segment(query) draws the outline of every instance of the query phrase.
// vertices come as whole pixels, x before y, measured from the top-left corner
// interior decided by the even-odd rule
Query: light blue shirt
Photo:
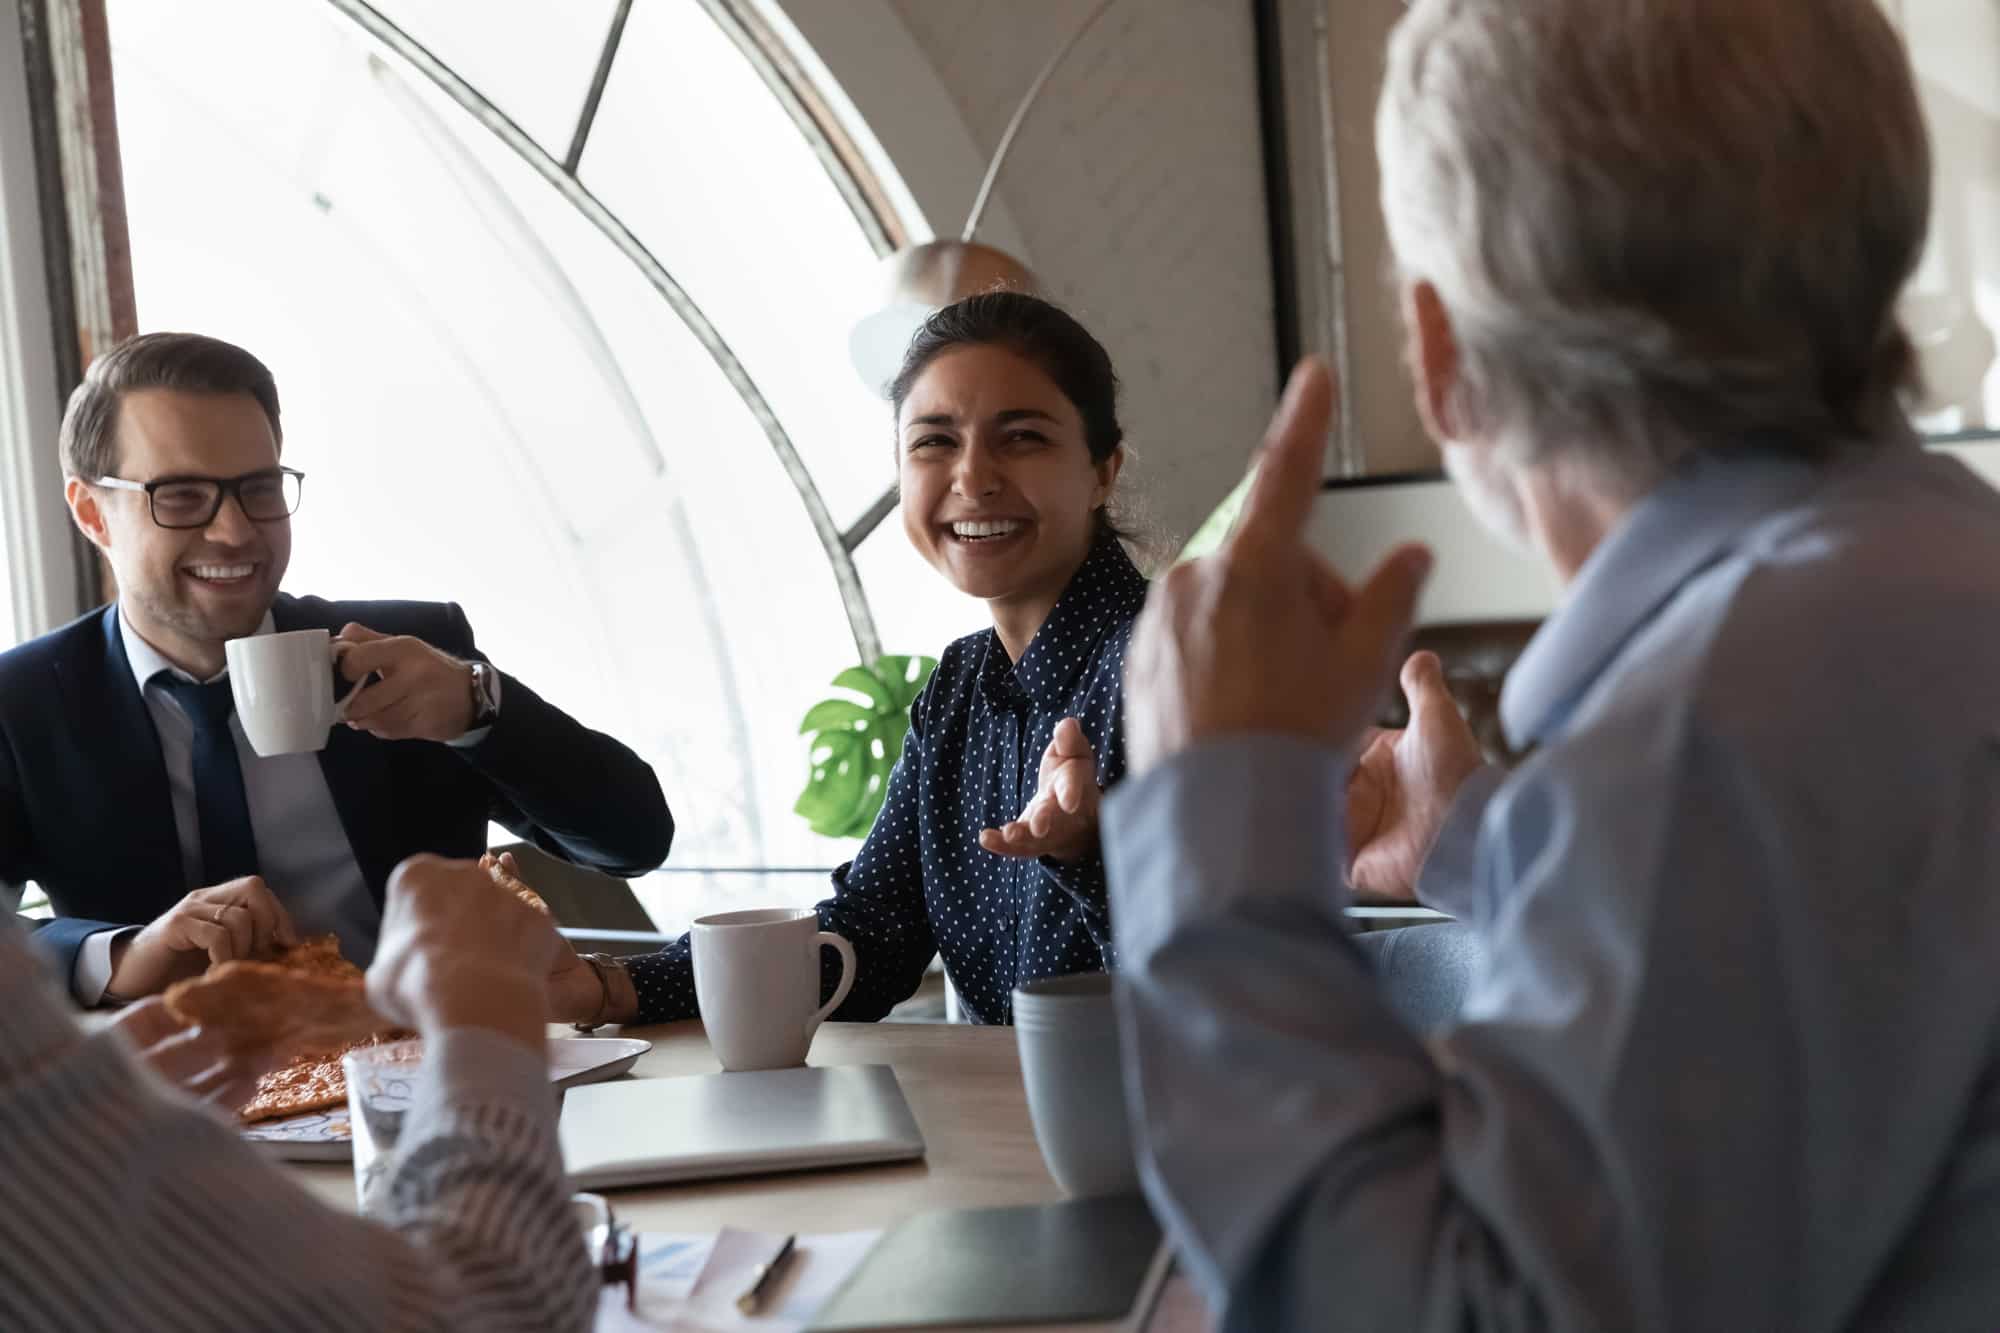
[[[1819,469],[1762,455],[1689,464],[1645,499],[1595,552],[1507,681],[1501,712],[1511,740],[1538,748],[1511,776],[1481,775],[1462,795],[1425,873],[1423,896],[1476,922],[1491,953],[1458,1022],[1425,1043],[1394,1022],[1341,921],[1346,757],[1301,741],[1241,736],[1203,745],[1124,785],[1104,813],[1128,1065],[1148,1191],[1230,1329],[1951,1330],[2000,1327],[2000,499],[1957,463],[1901,444]]]

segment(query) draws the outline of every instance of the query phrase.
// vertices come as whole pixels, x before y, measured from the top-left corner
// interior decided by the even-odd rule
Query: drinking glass
[[[351,1124],[353,1161],[359,1210],[365,1215],[378,1215],[382,1208],[388,1175],[404,1117],[414,1104],[422,1054],[422,1042],[415,1038],[361,1047],[344,1055],[342,1062],[347,1084]]]

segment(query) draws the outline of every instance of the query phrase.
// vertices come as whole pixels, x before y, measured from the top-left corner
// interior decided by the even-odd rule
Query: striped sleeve
[[[126,1328],[185,1330],[288,1328],[318,1330],[587,1329],[596,1306],[596,1282],[569,1214],[546,1074],[534,1054],[495,1034],[457,1030],[434,1042],[419,1100],[405,1126],[384,1223],[370,1222],[329,1209],[297,1188],[223,1120],[175,1095],[135,1063],[117,1033],[83,1034],[16,926],[0,921],[0,1226],[0,1328],[31,1330]]]

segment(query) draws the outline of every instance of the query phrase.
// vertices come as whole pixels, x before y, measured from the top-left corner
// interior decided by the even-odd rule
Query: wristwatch
[[[472,725],[473,729],[490,726],[497,718],[500,708],[500,675],[489,663],[482,661],[468,662],[471,674],[472,699],[474,712]]]
[[[581,960],[589,965],[595,974],[600,985],[600,1004],[590,1020],[572,1022],[571,1026],[578,1032],[588,1034],[605,1023],[611,1000],[610,971],[624,966],[615,958],[602,952],[578,954]]]

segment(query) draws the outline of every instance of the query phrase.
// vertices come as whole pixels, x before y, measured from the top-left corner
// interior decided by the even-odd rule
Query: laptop
[[[1170,1264],[1171,1252],[1144,1199],[1132,1196],[1067,1200],[1038,1206],[943,1211],[916,1215],[889,1229],[808,1325],[812,1333],[1057,1323],[1123,1330],[1144,1327]]]
[[[926,1143],[889,1066],[874,1066],[812,1067],[614,1082],[570,1089],[565,1095],[558,1131],[565,1165],[576,1188],[596,1189],[814,1169],[921,1158]]]

